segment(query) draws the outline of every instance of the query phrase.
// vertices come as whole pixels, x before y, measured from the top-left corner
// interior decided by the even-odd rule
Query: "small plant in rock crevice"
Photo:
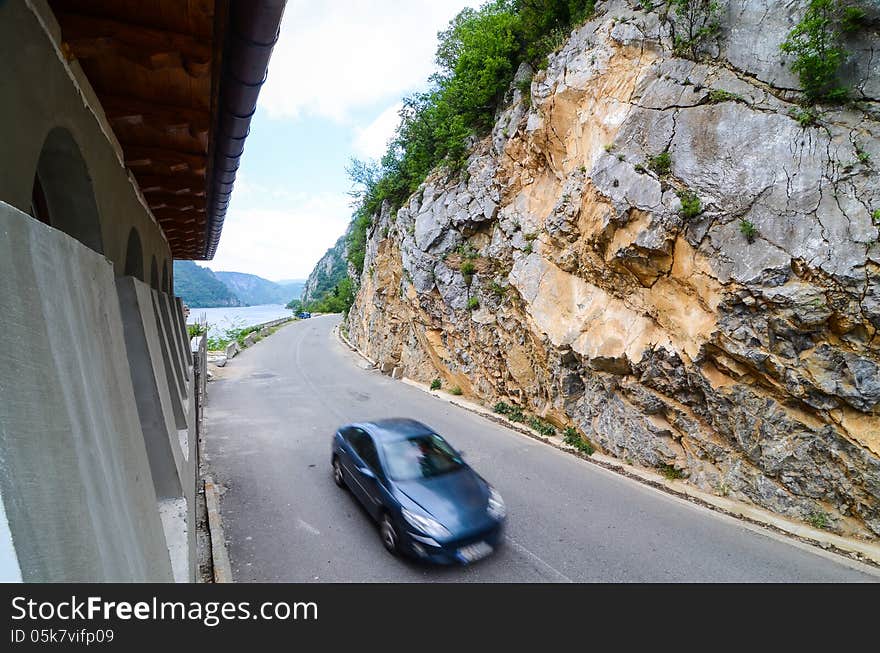
[[[792,109],[790,112],[791,117],[798,122],[799,125],[804,128],[816,125],[818,118],[816,111],[809,107],[798,109]]]
[[[502,285],[497,282],[492,282],[489,289],[493,293],[498,297],[503,298],[506,294],[508,290],[508,287]]]
[[[441,379],[437,378],[436,378],[431,382],[430,387],[431,390],[437,390],[441,388],[442,384]]]
[[[740,220],[739,226],[740,232],[747,240],[749,244],[754,243],[755,239],[758,235],[758,231],[755,225],[750,221],[744,218]]]
[[[668,175],[671,171],[672,161],[671,156],[668,151],[665,151],[648,159],[648,167],[660,176]]]
[[[721,103],[731,101],[743,101],[743,97],[737,94],[721,89],[712,89],[707,96],[710,103]]]
[[[449,393],[453,395],[458,396],[462,395],[463,393],[462,389],[458,386],[455,386],[449,389]]]
[[[689,190],[679,190],[677,195],[681,203],[680,215],[687,220],[697,217],[702,211],[702,206],[700,198],[693,192]]]
[[[470,260],[465,260],[459,265],[459,270],[463,276],[466,283],[470,286],[474,273],[475,275],[476,269],[474,263]]]
[[[875,225],[880,225],[880,209],[875,209],[872,213],[872,219]]]
[[[467,299],[467,304],[466,306],[468,311],[474,311],[478,309],[480,305],[479,301],[477,297],[471,297]]]

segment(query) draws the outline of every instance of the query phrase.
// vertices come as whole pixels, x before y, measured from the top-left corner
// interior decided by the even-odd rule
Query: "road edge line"
[[[211,476],[209,476],[204,479],[204,489],[208,518],[208,525],[211,543],[211,553],[213,564],[214,583],[233,583],[233,578],[220,515],[219,504],[219,494]]]

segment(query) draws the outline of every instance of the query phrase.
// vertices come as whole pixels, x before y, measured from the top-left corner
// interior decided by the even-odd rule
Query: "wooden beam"
[[[110,122],[123,122],[129,124],[142,124],[160,129],[171,130],[182,128],[187,129],[195,137],[206,136],[210,128],[211,118],[209,111],[194,108],[159,104],[128,97],[102,94],[99,99]]]
[[[166,167],[172,172],[179,172],[188,170],[193,173],[204,176],[207,166],[207,155],[198,153],[186,152],[162,148],[141,146],[124,146],[125,165],[132,168],[157,167]]]
[[[193,77],[203,77],[210,74],[212,57],[211,44],[186,34],[148,28],[115,20],[62,11],[56,15],[61,26],[63,41],[74,56],[81,59],[102,58],[115,55],[129,60],[150,69],[181,68]]]
[[[204,210],[206,199],[204,195],[186,194],[154,193],[149,194],[145,194],[148,204],[153,208],[171,208],[179,210]]]
[[[136,175],[136,179],[141,190],[146,196],[154,193],[162,193],[177,194],[186,193],[204,196],[207,188],[207,181],[204,176],[183,173],[165,176],[149,174]]]

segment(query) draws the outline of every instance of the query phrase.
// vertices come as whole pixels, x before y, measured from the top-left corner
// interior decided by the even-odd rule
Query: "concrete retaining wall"
[[[113,267],[107,260],[65,234],[40,223],[0,201],[0,313],[3,317],[5,345],[0,352],[0,489],[22,579],[28,581],[171,581],[173,576],[136,401]]]

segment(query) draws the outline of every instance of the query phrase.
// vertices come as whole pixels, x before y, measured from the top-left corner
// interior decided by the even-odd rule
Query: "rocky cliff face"
[[[852,535],[880,536],[880,244],[872,215],[880,206],[880,39],[869,29],[846,44],[855,55],[845,71],[860,102],[845,108],[824,108],[816,124],[803,126],[797,121],[796,84],[777,47],[804,10],[801,2],[730,0],[724,13],[722,34],[712,60],[701,63],[672,56],[669,24],[634,2],[601,2],[599,16],[577,30],[532,82],[530,104],[516,91],[490,137],[477,144],[463,178],[431,177],[400,211],[383,210],[372,226],[358,297],[349,317],[349,334],[368,355],[423,382],[438,376],[480,400],[513,402],[561,427],[574,426],[603,451],[646,467],[674,467],[695,485]]]
[[[328,290],[332,288],[349,273],[349,265],[347,261],[346,243],[348,234],[346,233],[326,252],[314,267],[303,287],[301,298],[304,303],[318,299]]]

